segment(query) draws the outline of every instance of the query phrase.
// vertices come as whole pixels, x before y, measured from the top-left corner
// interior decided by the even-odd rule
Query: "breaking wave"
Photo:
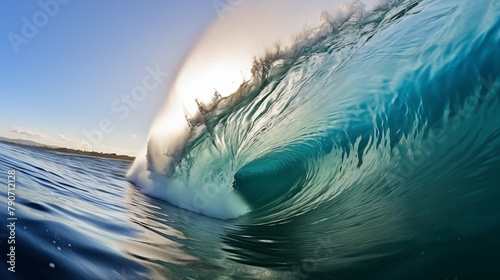
[[[323,14],[323,23],[319,27],[301,35],[291,47],[275,50],[254,61],[250,79],[242,83],[236,92],[226,98],[215,92],[211,102],[197,101],[198,112],[187,112],[175,92],[170,94],[159,125],[153,125],[145,152],[137,158],[127,177],[147,194],[163,199],[176,206],[221,219],[230,219],[244,216],[256,223],[278,223],[308,213],[316,222],[343,214],[342,223],[361,221],[376,213],[398,211],[409,197],[420,198],[420,207],[431,212],[447,201],[455,201],[482,191],[491,191],[500,167],[500,111],[499,107],[500,65],[500,6],[498,1],[393,1],[367,11],[357,2],[350,4],[344,12],[336,16]]]

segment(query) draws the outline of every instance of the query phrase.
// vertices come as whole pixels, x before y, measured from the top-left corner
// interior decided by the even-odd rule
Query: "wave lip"
[[[330,18],[311,36],[302,37],[290,48],[270,53],[253,63],[251,79],[242,83],[236,92],[226,98],[216,93],[210,103],[197,101],[197,113],[186,112],[173,93],[159,124],[153,127],[147,148],[135,162],[127,177],[148,194],[165,200],[177,206],[213,217],[224,219],[236,218],[242,215],[270,221],[289,219],[332,203],[342,193],[353,188],[380,186],[382,190],[389,185],[403,184],[399,175],[394,179],[393,170],[400,168],[403,153],[412,155],[432,135],[445,131],[466,137],[466,124],[457,131],[450,124],[471,102],[475,104],[469,114],[478,119],[487,115],[496,120],[499,110],[486,110],[497,104],[500,67],[490,62],[498,57],[499,31],[498,9],[488,9],[489,5],[473,4],[463,1],[449,3],[445,1],[397,1],[392,5],[380,6],[368,12],[360,6],[339,18]],[[490,127],[488,132],[493,136],[498,128]],[[454,151],[458,158],[465,156],[461,151]],[[484,102],[485,96],[492,96],[490,102]],[[490,80],[488,87],[484,82],[484,76]]]

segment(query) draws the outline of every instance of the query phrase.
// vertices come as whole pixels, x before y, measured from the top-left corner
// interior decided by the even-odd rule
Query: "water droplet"
[[[25,225],[24,228],[25,229],[27,229]]]
[[[59,250],[61,250],[61,248],[59,247],[56,248]]]
[[[49,265],[51,268],[55,268],[55,267],[54,263],[49,263]]]
[[[53,241],[54,245],[56,242],[54,239]]]

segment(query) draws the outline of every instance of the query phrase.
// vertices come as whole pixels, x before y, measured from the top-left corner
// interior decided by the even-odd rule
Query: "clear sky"
[[[214,87],[233,89],[238,86],[249,67],[251,59],[276,43],[286,41],[307,25],[316,25],[321,11],[331,9],[338,11],[341,0],[316,0],[313,5],[307,0],[256,1],[234,0],[180,0],[114,1],[41,0],[37,1],[0,1],[0,95],[2,107],[0,111],[0,136],[31,140],[46,144],[106,152],[134,155],[145,145],[151,123],[164,102],[167,93],[182,64],[187,61],[180,75],[185,92],[201,92],[201,86],[211,93]]]

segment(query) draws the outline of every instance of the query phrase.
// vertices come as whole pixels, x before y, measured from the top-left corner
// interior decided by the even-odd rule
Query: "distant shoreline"
[[[42,150],[58,152],[67,154],[80,155],[95,157],[109,159],[129,161],[134,161],[135,157],[124,155],[120,155],[113,153],[105,153],[90,151],[77,150],[68,148],[43,146],[29,145],[1,140],[0,139],[0,143],[9,144],[24,147],[33,148]]]

